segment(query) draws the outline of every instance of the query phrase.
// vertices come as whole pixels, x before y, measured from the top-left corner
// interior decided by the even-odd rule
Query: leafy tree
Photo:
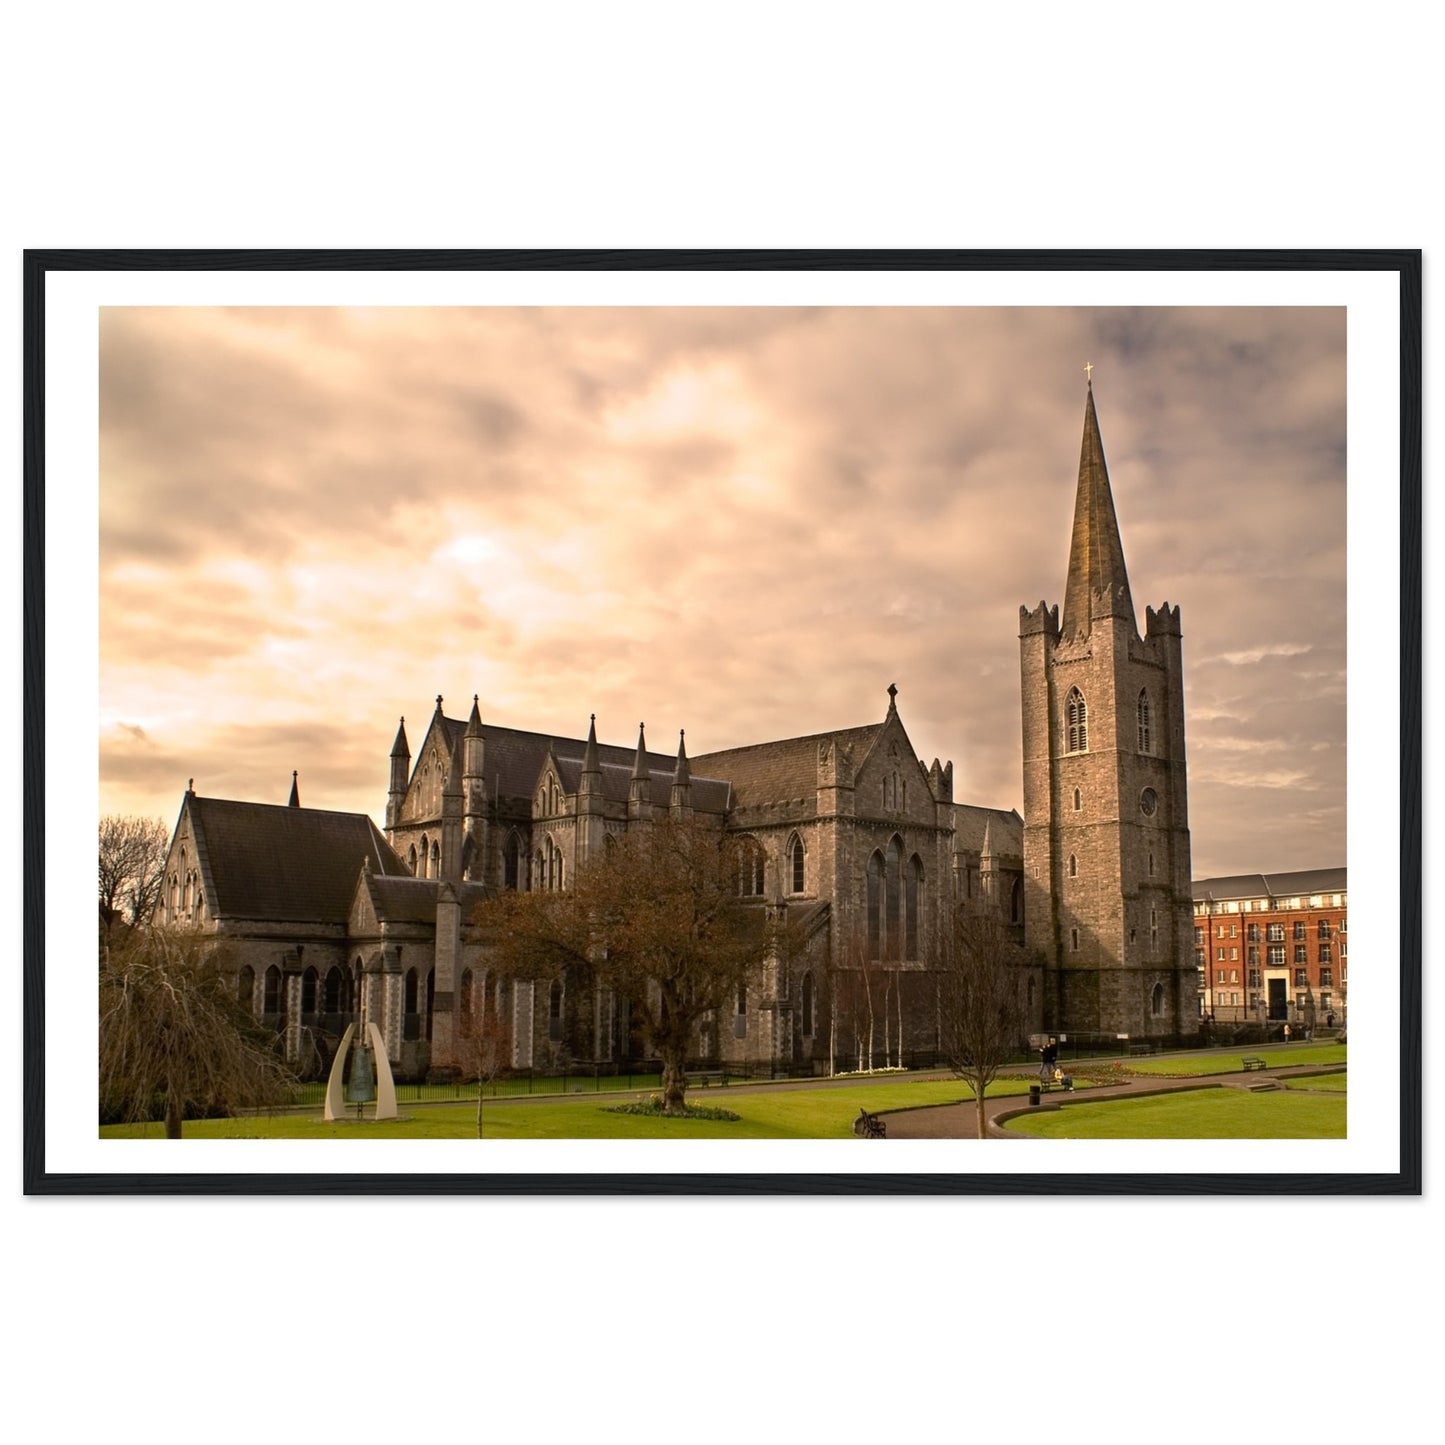
[[[670,1115],[684,1112],[687,1062],[700,1023],[710,1015],[731,1015],[741,988],[760,984],[768,956],[788,957],[798,944],[793,932],[770,920],[766,907],[739,897],[744,857],[736,839],[702,821],[661,818],[610,843],[601,856],[579,869],[568,891],[508,893],[480,905],[475,918],[488,932],[500,970],[516,978],[557,979],[565,972],[594,979],[627,1001],[641,1021],[662,1063],[663,1108]]]
[[[258,1033],[231,993],[218,949],[190,930],[138,929],[123,941],[101,950],[99,1060],[101,1116],[135,1120],[152,1118],[159,1102],[168,1138],[179,1138],[186,1109],[261,1107],[287,1101],[296,1081],[274,1051],[274,1041]]]
[[[98,831],[100,924],[104,938],[109,939],[118,920],[135,927],[146,921],[160,898],[169,843],[169,831],[163,820],[129,815],[108,815],[100,819]]]
[[[1020,997],[1026,959],[1011,929],[995,906],[972,910],[956,909],[944,945],[939,984],[940,1045],[951,1068],[970,1083],[976,1099],[978,1138],[986,1138],[985,1092],[1003,1063],[1018,1049],[1025,1018]]]

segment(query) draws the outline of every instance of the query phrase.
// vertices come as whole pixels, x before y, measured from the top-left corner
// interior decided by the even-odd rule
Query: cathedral
[[[666,752],[651,751],[641,726],[634,746],[600,743],[594,717],[584,737],[564,738],[494,725],[475,696],[466,718],[448,716],[441,696],[412,746],[403,718],[390,753],[384,830],[369,817],[301,807],[297,776],[285,806],[207,798],[187,787],[170,847],[160,921],[197,927],[223,939],[239,1002],[284,1037],[287,1056],[303,1069],[323,1069],[349,1022],[375,1022],[399,1077],[441,1076],[463,1064],[463,1042],[483,1014],[501,1021],[509,1065],[517,1069],[595,1066],[604,1071],[652,1056],[626,1002],[583,980],[525,981],[494,977],[472,917],[478,902],[502,889],[563,889],[614,837],[663,817],[702,819],[736,835],[742,845],[739,893],[807,939],[801,955],[771,964],[723,1018],[708,1018],[696,1039],[696,1061],[799,1074],[932,1063],[939,1053],[936,952],[955,908],[998,908],[1027,957],[1019,979],[1030,1031],[1173,1040],[1198,1029],[1187,803],[1179,608],[1148,609],[1140,638],[1091,388],[1087,400],[1063,607],[1020,608],[1024,815],[955,801],[952,765],[914,752],[891,684],[879,722],[688,757],[685,736]]]

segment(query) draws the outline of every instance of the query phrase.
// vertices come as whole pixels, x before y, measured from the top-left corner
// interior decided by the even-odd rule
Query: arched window
[[[409,865],[413,876],[417,875],[418,869],[418,855],[416,845],[411,845],[409,852]]]
[[[417,876],[424,877],[428,876],[427,870],[429,854],[429,843],[426,835],[422,835],[420,842],[420,848],[419,871]]]
[[[1016,878],[1012,886],[1010,915],[1012,924],[1019,924],[1023,922],[1024,897],[1023,882],[1021,878]]]
[[[1137,709],[1138,733],[1138,751],[1143,754],[1152,753],[1150,708],[1147,691],[1141,690],[1138,700]]]
[[[1073,807],[1074,811],[1080,811],[1082,800],[1081,789],[1075,788],[1073,794]]]
[[[410,1014],[416,1014],[418,1010],[418,1002],[419,982],[416,970],[412,968],[407,971],[404,978],[404,1012]]]
[[[313,1014],[316,1010],[316,1005],[318,982],[318,975],[315,967],[308,967],[302,975],[301,988],[301,1010],[303,1014]]]
[[[333,966],[327,973],[324,989],[324,1011],[332,1014],[349,1011],[349,978],[339,966]]]
[[[886,955],[890,959],[896,959],[900,956],[901,934],[901,906],[902,846],[901,839],[896,836],[890,842],[886,858],[884,905]]]
[[[790,840],[788,849],[790,884],[790,891],[796,895],[805,892],[805,858],[803,844],[800,836],[795,833]]]
[[[1073,951],[1077,951],[1079,947],[1079,931],[1076,927],[1071,929],[1071,946]]]
[[[237,1000],[239,1004],[248,1014],[253,1011],[254,1001],[254,983],[255,979],[254,970],[247,964],[239,971],[237,983]]]
[[[1068,862],[1068,871],[1071,878],[1077,876],[1077,860],[1076,855],[1070,854]]]
[[[263,1010],[265,1014],[277,1014],[283,1011],[284,1002],[283,978],[280,968],[273,964],[268,968],[264,977]]]
[[[881,955],[881,933],[884,865],[881,854],[875,851],[870,857],[867,867],[867,922],[869,959],[878,959]]]
[[[905,873],[904,915],[905,937],[904,956],[911,960],[919,958],[919,925],[920,905],[923,883],[923,866],[920,859],[915,854],[910,860]]]
[[[434,840],[431,845],[430,862],[428,876],[434,878],[440,876],[440,859],[439,842]]]
[[[521,844],[517,834],[514,830],[508,835],[503,852],[503,885],[505,889],[516,890],[520,887],[521,857]]]
[[[563,996],[563,984],[559,981],[555,981],[550,985],[548,1017],[549,1040],[555,1042],[562,1040]]]
[[[813,1024],[813,981],[811,971],[804,973],[801,984],[801,1030],[804,1037],[811,1037],[814,1031]]]
[[[741,896],[750,897],[763,896],[765,881],[765,853],[762,847],[755,839],[749,837],[741,839],[739,847],[739,892]]]
[[[1162,983],[1156,983],[1153,988],[1151,996],[1151,1015],[1155,1017],[1163,1016],[1165,1009],[1165,990]]]
[[[1078,688],[1074,687],[1069,692],[1066,699],[1067,749],[1069,753],[1087,752],[1088,747],[1086,702]]]

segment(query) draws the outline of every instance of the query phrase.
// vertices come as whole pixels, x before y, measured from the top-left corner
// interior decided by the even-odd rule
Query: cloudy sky
[[[881,718],[890,682],[918,753],[954,761],[957,799],[1021,809],[1017,608],[1062,599],[1085,394],[1083,363],[1089,362],[1135,605],[1182,604],[1194,874],[1337,865],[1345,858],[1345,314],[1342,308],[242,308],[110,307],[100,313],[100,808],[174,818],[188,777],[202,794],[284,803],[296,768],[305,805],[383,814],[390,745],[402,713],[415,746],[440,692],[455,717],[479,694],[483,718],[501,725],[580,737],[594,712],[602,740],[631,746],[643,720],[653,749],[671,751],[682,727],[692,754]]]

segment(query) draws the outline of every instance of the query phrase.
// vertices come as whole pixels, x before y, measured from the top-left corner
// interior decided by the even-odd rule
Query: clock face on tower
[[[1155,790],[1151,788],[1145,788],[1140,795],[1139,802],[1140,811],[1147,817],[1153,816],[1157,809],[1158,799]]]

